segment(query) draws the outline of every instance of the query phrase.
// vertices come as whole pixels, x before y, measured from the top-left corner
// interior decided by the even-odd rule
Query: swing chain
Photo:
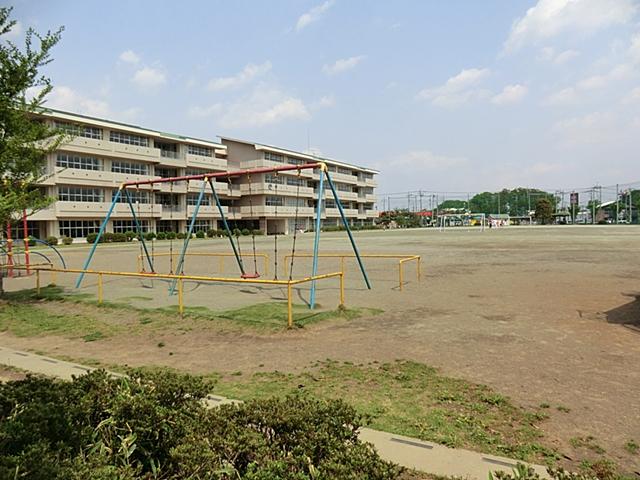
[[[293,271],[295,254],[298,229],[298,225],[299,201],[300,193],[301,175],[301,171],[298,167],[297,174],[296,201],[294,219],[294,233],[292,245],[292,250],[290,263],[289,274],[289,281],[291,281],[293,276]]]
[[[279,204],[278,195],[278,188],[279,178],[277,170],[275,173],[275,188],[274,190],[276,199],[274,215],[276,220],[276,226],[274,240],[274,280],[278,280],[278,218],[278,202]],[[267,234],[268,232],[268,224],[267,226]]]
[[[255,237],[255,229],[253,228],[251,229],[252,241],[253,256],[254,270],[254,274],[257,278],[258,275],[257,262],[256,248]],[[249,171],[247,174],[248,182],[249,198],[250,216],[252,223],[254,218],[253,211],[252,191],[251,182],[251,175]]]

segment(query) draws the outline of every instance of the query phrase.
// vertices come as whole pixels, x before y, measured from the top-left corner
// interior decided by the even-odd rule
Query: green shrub
[[[600,475],[585,473],[576,473],[568,472],[561,468],[547,468],[547,472],[550,479],[555,480],[613,480],[617,477],[611,472],[598,472]],[[511,473],[503,471],[497,471],[489,474],[489,480],[542,480],[542,477],[531,467],[518,463]]]
[[[127,238],[127,241],[131,241],[138,236],[137,235],[134,231],[125,231],[124,233]]]
[[[150,241],[154,240],[156,238],[156,234],[153,232],[148,232],[144,234],[144,239]]]
[[[127,242],[127,237],[125,233],[114,233],[112,234],[111,235],[111,241],[114,242]]]
[[[164,232],[158,232],[156,236],[157,240],[165,240],[167,238],[167,234]]]
[[[179,239],[185,239],[186,237],[186,233],[182,232],[178,232],[176,235],[176,238]]]
[[[154,478],[178,479],[183,478],[250,479],[373,478],[382,480],[399,478],[400,468],[381,460],[373,448],[358,439],[358,431],[364,420],[353,408],[340,400],[324,401],[302,396],[253,401],[243,404],[206,409],[202,401],[211,388],[199,378],[173,373],[151,373],[131,372],[130,378],[112,378],[103,371],[95,371],[68,382],[30,376],[23,380],[0,384],[0,478],[17,478],[16,472],[24,479],[117,479],[138,480]]]
[[[65,245],[70,245],[73,243],[73,239],[71,237],[65,236],[63,237],[62,238],[62,243]]]
[[[87,243],[93,244],[98,236],[98,234],[96,233],[91,233],[87,235],[86,238]],[[101,242],[103,242],[105,238],[101,238]],[[64,237],[63,239],[63,244],[64,242]]]
[[[260,235],[264,235],[264,232],[261,230],[257,229],[252,231],[253,235],[259,236]]]
[[[29,235],[28,238],[29,245],[35,245],[37,244],[36,237]]]
[[[215,229],[209,229],[208,231],[207,229],[206,236],[209,238],[213,238],[218,236],[217,230]]]
[[[58,244],[58,238],[54,236],[48,236],[46,239],[46,243],[51,246],[54,246]]]
[[[248,228],[243,228],[241,231],[241,235],[246,236],[247,236],[251,234],[251,230],[247,229]]]
[[[237,237],[241,236],[242,235],[242,231],[238,228],[234,228],[233,231],[233,235]]]
[[[172,240],[176,238],[176,233],[174,232],[167,232],[166,234],[166,238],[170,240]]]
[[[196,232],[196,238],[205,238],[205,232],[201,230],[200,230]]]
[[[114,233],[110,232],[106,232],[102,234],[102,239],[101,241],[105,243],[112,243],[114,240]]]

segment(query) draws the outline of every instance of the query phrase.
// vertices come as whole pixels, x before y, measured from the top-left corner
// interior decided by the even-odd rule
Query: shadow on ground
[[[630,302],[605,312],[606,322],[613,324],[619,324],[636,331],[640,334],[640,292],[628,293],[623,295],[634,299]]]

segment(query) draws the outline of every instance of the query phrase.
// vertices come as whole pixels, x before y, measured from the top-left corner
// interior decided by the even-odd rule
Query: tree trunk
[[[4,289],[3,285],[4,275],[6,271],[7,270],[3,269],[0,272],[0,298],[4,296]]]

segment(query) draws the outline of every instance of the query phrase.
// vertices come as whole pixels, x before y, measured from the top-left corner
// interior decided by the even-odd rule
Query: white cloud
[[[321,68],[323,72],[328,75],[333,75],[345,72],[354,68],[363,60],[367,57],[363,55],[360,55],[338,60],[334,63],[330,65],[325,65]]]
[[[318,101],[314,102],[310,107],[314,109],[327,108],[335,106],[336,102],[334,95],[328,95],[321,97]]]
[[[504,45],[504,51],[509,52],[514,51],[526,44],[539,42],[567,32],[574,32],[582,34],[588,34],[618,24],[629,22],[637,12],[638,6],[634,0],[538,0],[536,5],[528,9],[525,15],[514,22],[509,36]]]
[[[550,106],[560,106],[571,105],[576,104],[578,100],[578,96],[576,91],[574,87],[569,87],[554,93],[550,95],[544,100],[544,104]]]
[[[634,63],[640,63],[640,33],[634,35],[631,39],[631,44],[629,48],[629,55],[631,59]]]
[[[11,30],[10,30],[5,34],[4,34],[3,38],[7,40],[13,41],[20,37],[23,33],[24,30],[23,25],[20,21],[16,21],[14,25]]]
[[[267,73],[271,70],[272,66],[271,61],[267,61],[259,65],[257,65],[250,63],[245,66],[241,72],[233,76],[227,77],[220,77],[211,79],[206,88],[211,91],[216,91],[235,88],[239,87],[248,83],[254,79]]]
[[[473,68],[463,70],[455,76],[448,79],[445,84],[439,87],[424,89],[418,93],[417,98],[431,101],[434,105],[448,107],[455,107],[477,98],[487,97],[488,93],[484,90],[478,89],[477,85],[490,74],[490,70],[485,68],[481,69]]]
[[[218,103],[207,106],[193,106],[189,108],[187,113],[189,117],[194,118],[207,118],[216,115],[220,114],[223,110],[223,104]]]
[[[577,83],[577,87],[582,90],[589,90],[607,87],[613,82],[626,78],[631,72],[629,65],[621,64],[614,67],[612,70],[605,74],[599,75],[594,75],[586,78]]]
[[[126,50],[121,53],[119,57],[120,60],[126,63],[134,64],[138,64],[140,60],[140,57],[132,50]]]
[[[139,87],[145,89],[152,89],[160,87],[166,83],[166,78],[165,74],[161,71],[157,69],[150,67],[143,67],[135,72],[132,81]]]
[[[308,108],[301,99],[284,93],[276,89],[267,89],[263,87],[257,87],[251,94],[232,104],[225,107],[218,120],[219,126],[223,128],[239,128],[262,127],[290,120],[304,121],[311,118]]]
[[[458,167],[467,164],[468,160],[463,157],[454,157],[435,154],[428,150],[415,150],[407,152],[403,155],[392,160],[384,165],[385,169],[390,170],[390,166],[394,168],[405,167],[413,171],[438,170],[442,170],[454,167]]]
[[[310,10],[299,17],[296,24],[295,29],[298,32],[305,28],[309,25],[319,20],[334,3],[334,0],[328,0],[323,3],[312,8]]]
[[[557,54],[553,47],[545,47],[540,50],[539,58],[540,60],[547,61],[553,63],[557,65],[562,65],[579,56],[581,54],[577,51],[572,49],[565,50]]]
[[[500,105],[504,105],[517,103],[521,101],[528,93],[528,89],[525,85],[516,84],[514,85],[509,85],[505,86],[502,92],[492,97],[491,101],[495,104]]]
[[[623,103],[636,103],[640,102],[640,86],[635,88],[623,99]]]
[[[622,136],[624,129],[620,123],[618,118],[611,112],[594,112],[587,115],[569,118],[556,122],[553,128],[553,132],[564,146],[570,146],[589,145],[606,143],[614,141]]]
[[[105,117],[110,117],[113,113],[109,105],[106,101],[100,99],[92,98],[83,95],[69,87],[65,86],[56,86],[49,95],[46,102],[46,107],[54,108],[75,113],[85,114],[90,116]]]

